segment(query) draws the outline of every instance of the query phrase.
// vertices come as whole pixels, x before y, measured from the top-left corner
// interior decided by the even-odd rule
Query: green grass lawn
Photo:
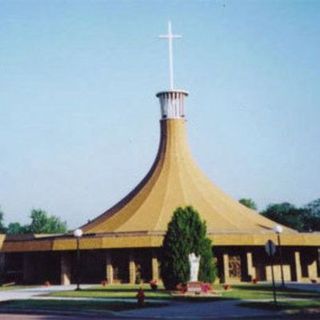
[[[273,310],[300,310],[302,311],[309,308],[320,308],[320,293],[286,288],[276,287],[276,293],[278,302],[276,306],[273,301],[273,293],[271,285],[236,285],[229,291],[225,292],[222,296],[240,300],[253,300],[266,299],[266,301],[258,301],[242,302],[238,305],[245,307]]]
[[[98,286],[94,286],[88,289],[84,289],[80,291],[74,291],[54,292],[51,296],[70,297],[106,298],[135,298],[137,291],[141,286],[144,290],[145,294],[148,299],[168,299],[183,300],[183,297],[172,296],[171,293],[160,286],[158,290],[153,291],[148,284],[143,285],[107,285],[106,287]],[[272,287],[269,285],[257,285],[249,284],[245,285],[241,284],[242,285],[233,285],[230,290],[224,290],[222,285],[215,285],[214,290],[221,295],[218,297],[208,297],[204,296],[199,298],[204,300],[231,299],[235,299],[244,300],[248,299],[252,300],[267,299],[272,299],[273,297]],[[293,298],[298,299],[320,299],[320,293],[284,288],[286,289],[277,288],[277,296],[282,299],[289,299]],[[190,297],[184,299],[190,299]]]
[[[72,291],[54,292],[49,296],[64,297],[76,297],[99,298],[122,298],[126,299],[131,298],[135,298],[139,288],[143,288],[145,294],[147,298],[156,299],[171,299],[171,293],[161,288],[159,290],[153,291],[148,284],[140,285],[128,285],[124,284],[122,285],[107,285],[106,287],[100,286],[95,286],[78,291]]]
[[[303,291],[293,289],[281,288],[277,288],[279,304],[275,307],[271,301],[273,300],[272,286],[265,284],[260,284],[256,285],[250,284],[232,285],[230,290],[224,290],[222,285],[215,285],[213,289],[221,295],[214,297],[203,296],[201,297],[178,297],[173,295],[160,286],[158,290],[153,291],[148,284],[143,285],[120,285],[94,286],[78,291],[67,291],[55,292],[49,295],[53,297],[80,298],[94,298],[99,300],[93,301],[88,299],[79,301],[71,300],[19,300],[4,302],[0,304],[0,312],[2,307],[9,308],[14,310],[21,311],[29,309],[62,311],[79,311],[107,313],[111,311],[118,311],[138,308],[136,301],[137,290],[142,287],[148,300],[144,307],[160,307],[167,304],[158,300],[185,301],[199,302],[206,301],[211,301],[229,299],[234,299],[238,300],[241,306],[256,308],[273,309],[279,310],[288,309],[294,309],[303,310],[307,308],[320,308],[320,294],[315,292]],[[243,300],[258,300],[248,302]],[[120,299],[116,301],[111,298]],[[267,301],[258,301],[263,299]]]
[[[252,300],[267,299],[273,299],[273,295],[272,286],[267,284],[263,285],[244,284],[242,285],[235,285],[231,287],[231,290],[225,291],[223,293],[223,297],[226,298],[238,299],[243,300],[248,299]],[[284,299],[320,299],[320,293],[286,288],[277,287],[276,289],[277,297]]]

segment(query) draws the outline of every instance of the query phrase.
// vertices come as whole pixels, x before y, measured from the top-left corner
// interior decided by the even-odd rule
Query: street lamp
[[[277,235],[277,239],[279,250],[280,263],[281,275],[281,282],[283,287],[285,286],[284,277],[283,269],[282,254],[282,250],[281,246],[280,235],[283,231],[283,227],[280,225],[276,225],[273,229],[274,231]]]
[[[81,236],[82,238],[83,232],[81,229],[77,229],[75,230],[74,230],[73,234],[76,239],[77,243],[77,250],[76,267],[76,279],[77,285],[76,289],[77,291],[80,290],[80,247],[79,249],[80,241]]]

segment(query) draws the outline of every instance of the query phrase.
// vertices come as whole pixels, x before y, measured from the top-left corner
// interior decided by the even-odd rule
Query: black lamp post
[[[82,237],[83,233],[84,232],[80,229],[75,229],[77,230],[74,230],[73,234],[76,239],[77,243],[77,247],[76,268],[76,280],[77,286],[75,290],[78,291],[80,290],[80,247],[80,238]]]
[[[276,225],[273,229],[277,235],[277,239],[279,251],[280,262],[281,276],[281,283],[283,288],[285,286],[284,277],[283,267],[282,254],[282,249],[281,244],[280,235],[283,231],[283,227],[280,225]]]

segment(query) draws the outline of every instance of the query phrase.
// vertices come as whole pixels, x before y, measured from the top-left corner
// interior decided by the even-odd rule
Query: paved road
[[[10,314],[0,314],[0,319],[3,320],[79,320],[79,318],[78,316],[72,317],[74,316],[65,316],[45,315],[30,315],[14,314],[16,315]],[[82,320],[86,320],[86,318],[81,318]],[[97,318],[95,318],[95,320],[100,320]],[[101,318],[101,320],[103,319],[107,319],[105,318]]]
[[[301,283],[291,282],[287,282],[285,285],[289,288],[302,290],[306,290],[311,291],[320,292],[320,283]]]
[[[167,306],[159,308],[154,308],[138,309],[120,312],[120,316],[128,316],[136,318],[147,318],[164,319],[168,318],[173,319],[217,319],[235,317],[259,317],[269,315],[276,315],[278,312],[267,310],[239,307],[239,301],[229,300],[224,301],[198,302],[174,302]]]
[[[123,318],[97,317],[68,316],[42,315],[25,315],[21,314],[17,315],[7,314],[0,314],[0,320],[128,320],[128,318]],[[250,317],[240,318],[243,320],[258,320],[256,319],[265,320],[302,320],[300,319],[307,320],[319,320],[318,315],[307,314],[309,315],[303,315],[303,317],[300,315],[293,315],[269,316],[260,317],[258,318],[254,316]],[[237,318],[232,317],[224,318],[220,317],[219,320],[233,320]],[[208,318],[194,317],[193,320],[209,320]],[[143,318],[145,319],[139,318],[135,318],[135,320],[152,320],[155,318]],[[184,318],[180,316],[179,320],[184,320]],[[166,320],[172,320],[172,318],[166,318]],[[211,319],[214,320],[216,319]]]
[[[111,317],[106,318],[105,316],[101,317],[94,317],[90,316],[90,317],[86,316],[82,317],[76,316],[72,316],[52,315],[39,315],[19,314],[0,314],[0,320],[81,320],[111,320],[119,320],[119,318],[109,318]]]
[[[157,320],[178,319],[191,320],[198,319],[205,320],[239,318],[243,317],[244,318],[254,317],[256,319],[265,316],[272,316],[274,319],[278,312],[256,309],[239,307],[237,301],[232,301],[195,302],[172,302],[167,306],[161,307],[145,308],[118,312],[114,312],[110,314],[106,314],[101,317],[97,314],[91,313],[86,314],[79,312],[79,314],[73,314],[68,317],[65,317],[63,311],[59,312],[62,315],[54,315],[34,316],[34,317],[19,315],[18,318],[6,316],[0,314],[0,319],[38,319],[36,320],[45,319],[51,320],[56,319],[126,319],[150,319]]]

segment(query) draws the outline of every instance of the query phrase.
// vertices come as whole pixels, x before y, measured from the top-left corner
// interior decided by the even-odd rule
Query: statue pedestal
[[[189,293],[200,294],[202,291],[202,282],[198,281],[194,282],[188,282],[187,285],[187,293]]]

